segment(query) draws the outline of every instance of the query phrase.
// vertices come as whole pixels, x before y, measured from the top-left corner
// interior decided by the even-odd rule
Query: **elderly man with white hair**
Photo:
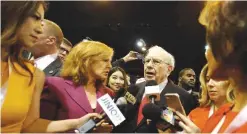
[[[168,77],[174,69],[175,65],[175,60],[173,56],[165,50],[162,48],[158,46],[153,46],[148,50],[143,62],[144,66],[144,75],[145,81],[138,84],[136,85],[139,87],[139,91],[136,97],[137,101],[136,105],[137,105],[135,113],[132,113],[136,115],[135,116],[129,125],[130,124],[132,124],[130,129],[135,130],[135,132],[140,133],[157,133],[158,131],[155,124],[151,123],[147,123],[146,119],[144,117],[143,119],[142,111],[143,103],[145,96],[145,88],[147,81],[151,80],[155,80],[157,83],[159,87],[160,97],[160,101],[159,101],[155,103],[161,107],[166,106],[167,106],[164,94],[169,93],[176,93],[178,94],[183,106],[186,113],[187,114],[193,109],[197,106],[196,105],[192,98],[186,90],[180,87],[179,87],[169,80]]]

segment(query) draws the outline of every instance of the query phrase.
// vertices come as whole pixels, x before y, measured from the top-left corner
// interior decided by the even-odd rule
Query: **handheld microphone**
[[[137,107],[136,103],[136,99],[135,97],[137,94],[139,90],[139,87],[135,85],[131,85],[125,92],[125,94],[121,97],[119,99],[123,97],[127,102],[127,104],[122,105],[118,105],[119,108],[121,112],[122,112],[126,119],[125,123],[130,121],[134,119],[132,118],[135,118],[135,114],[132,114],[136,112],[138,107]]]
[[[124,88],[120,88],[116,93],[114,98],[114,102],[115,104],[118,99],[119,98],[125,95],[126,90]]]
[[[129,87],[125,93],[125,95],[124,96],[127,101],[133,105],[135,105],[136,101],[135,95],[136,96],[139,90],[139,88],[135,85],[133,85]]]
[[[116,94],[114,98],[114,103],[116,103],[119,98],[124,97],[127,101],[127,102],[132,104],[133,106],[136,102],[135,94],[136,95],[138,93],[139,89],[136,85],[131,85],[133,86],[130,86],[127,90],[123,88],[120,88]]]
[[[127,104],[127,99],[126,101],[125,97],[120,97],[116,102],[117,107],[118,106],[125,105]]]
[[[156,101],[159,101],[160,99],[160,91],[159,86],[155,80],[149,80],[151,81],[147,81],[145,88],[145,96],[149,98],[152,104],[153,103]]]
[[[157,105],[150,103],[148,104],[146,104],[143,108],[143,112],[142,112],[145,118],[154,121],[156,123],[156,127],[161,130],[164,131],[170,128],[174,129],[178,131],[182,131],[183,129],[178,125],[178,121],[175,119],[173,111],[170,110],[165,107],[161,108]]]

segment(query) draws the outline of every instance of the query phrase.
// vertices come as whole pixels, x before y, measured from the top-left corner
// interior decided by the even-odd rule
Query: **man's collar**
[[[37,61],[46,57],[50,57],[54,59],[56,59],[58,55],[58,53],[53,53],[55,54],[50,54],[42,56],[38,58],[34,59],[34,61]]]
[[[168,79],[166,79],[161,83],[159,84],[160,90],[160,94],[166,86],[168,82]]]

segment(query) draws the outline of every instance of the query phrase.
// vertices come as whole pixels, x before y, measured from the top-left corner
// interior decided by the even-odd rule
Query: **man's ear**
[[[179,83],[182,79],[182,77],[179,77],[178,80]]]
[[[170,64],[168,67],[169,75],[170,75],[173,70],[173,68]]]
[[[56,40],[57,39],[53,36],[49,36],[48,39],[47,45],[48,43],[48,45],[52,45],[55,44]]]

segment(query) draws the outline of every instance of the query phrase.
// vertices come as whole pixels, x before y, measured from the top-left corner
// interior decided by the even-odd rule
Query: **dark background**
[[[182,69],[188,67],[192,68],[196,71],[197,79],[202,67],[206,62],[204,55],[205,49],[204,50],[205,42],[205,29],[198,22],[199,15],[204,3],[203,1],[155,1],[122,1],[124,2],[116,1],[52,1],[50,5],[49,9],[46,15],[46,18],[55,22],[61,27],[66,38],[70,40],[74,45],[83,39],[87,36],[95,40],[105,43],[114,48],[115,52],[114,59],[120,58],[126,55],[131,50],[140,51],[135,48],[137,38],[142,38],[148,46],[159,45],[169,52],[174,55],[176,62],[175,69],[170,78],[177,83],[178,72]],[[143,63],[139,60],[127,63],[125,69],[129,73],[136,75],[143,76]]]

